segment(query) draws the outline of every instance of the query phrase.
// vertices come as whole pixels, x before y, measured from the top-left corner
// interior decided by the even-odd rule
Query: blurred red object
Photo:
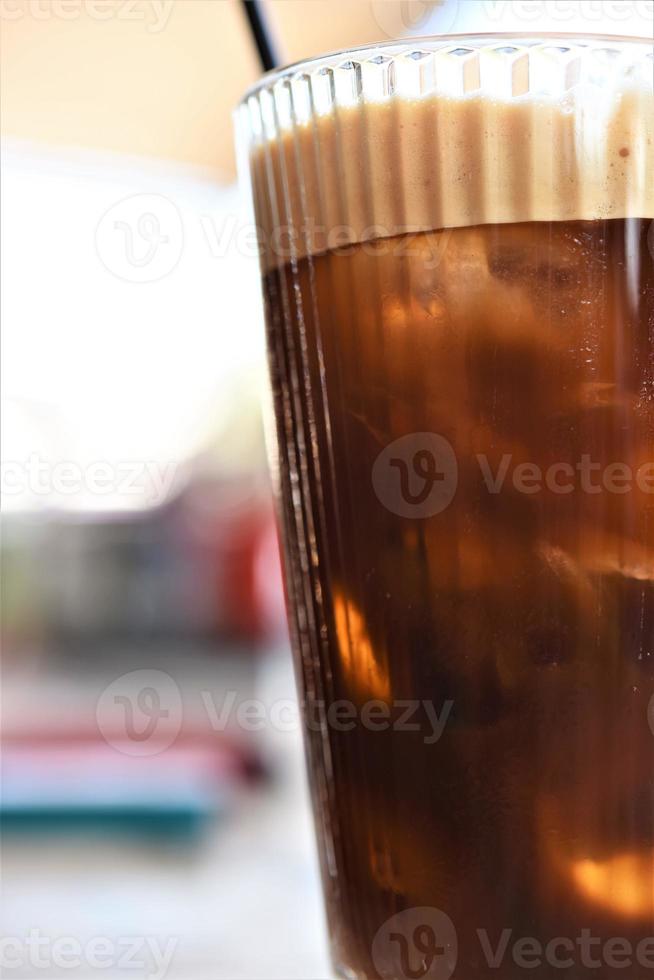
[[[267,493],[253,493],[250,487],[238,484],[232,485],[195,487],[181,502],[184,547],[189,545],[192,569],[188,582],[198,582],[198,573],[206,580],[201,588],[211,605],[209,629],[217,634],[262,645],[278,639],[284,629],[284,604],[280,560],[272,501]]]

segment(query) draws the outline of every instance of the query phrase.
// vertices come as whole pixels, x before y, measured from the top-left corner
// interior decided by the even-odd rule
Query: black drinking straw
[[[242,4],[258,53],[262,68],[264,72],[270,71],[277,67],[279,63],[275,53],[273,44],[262,11],[262,5],[260,0],[242,0]]]

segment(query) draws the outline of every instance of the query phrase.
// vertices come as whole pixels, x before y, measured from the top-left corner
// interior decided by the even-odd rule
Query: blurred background
[[[318,979],[330,976],[302,760],[302,753],[259,408],[265,370],[257,268],[246,203],[237,190],[231,114],[243,92],[262,72],[240,0],[0,0],[2,169],[2,793],[0,819],[3,902],[0,975],[16,977],[90,975],[227,980]],[[269,0],[260,5],[279,60],[284,63],[333,49],[409,35],[489,30],[601,32],[652,35],[653,2],[515,2],[355,0]]]

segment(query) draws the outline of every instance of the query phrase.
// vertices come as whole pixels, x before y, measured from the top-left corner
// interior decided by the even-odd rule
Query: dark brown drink
[[[341,976],[368,980],[457,980],[654,977],[654,111],[650,45],[605,38],[509,38],[423,39],[415,51],[398,44],[292,68],[262,84],[242,106],[262,263],[276,434],[273,463],[281,512],[290,623],[299,679],[334,962]]]
[[[648,702],[654,688],[654,270],[647,239],[651,221],[633,220],[468,227],[355,246],[268,274],[265,290],[283,488],[287,576],[294,639],[310,704],[309,749],[332,933],[338,957],[360,976],[378,977],[372,942],[385,921],[403,909],[435,907],[452,919],[458,934],[458,978],[524,975],[512,952],[516,940],[571,940],[550,951],[575,968],[531,967],[532,977],[585,976],[578,937],[622,938],[634,948],[651,933],[654,910],[654,734],[648,724]],[[378,457],[410,433],[438,433],[451,445],[459,468],[450,504],[430,517],[402,516],[386,507],[372,476]],[[412,475],[406,499],[418,500],[433,471],[416,465],[431,454],[419,437],[396,457],[398,507],[402,498],[402,457]],[[500,969],[486,961],[513,930]],[[451,482],[450,458],[435,459],[433,469]],[[653,975],[632,957],[631,978]],[[601,977],[626,974],[603,959]],[[387,941],[388,963],[401,945]],[[331,711],[334,701],[355,706]]]

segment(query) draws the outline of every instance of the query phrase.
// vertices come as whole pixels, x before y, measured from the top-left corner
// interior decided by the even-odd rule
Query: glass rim
[[[522,40],[525,44],[560,40],[573,42],[579,45],[610,42],[621,45],[648,46],[654,49],[654,38],[635,35],[599,34],[575,32],[493,32],[485,32],[424,35],[378,41],[331,51],[324,54],[305,58],[271,70],[261,75],[258,80],[248,87],[237,105],[242,106],[250,99],[284,79],[300,73],[314,71],[322,66],[326,67],[336,59],[349,58],[363,53],[383,50],[396,51],[423,48],[434,51],[452,44],[487,42],[510,40]]]

